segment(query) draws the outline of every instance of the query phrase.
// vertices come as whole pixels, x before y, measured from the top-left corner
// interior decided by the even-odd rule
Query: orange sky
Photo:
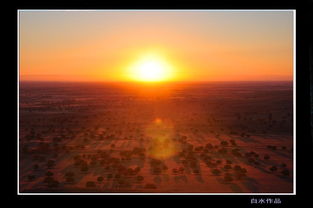
[[[293,68],[293,11],[252,11],[248,12],[230,11],[30,11],[24,10],[19,12],[20,28],[20,80],[63,81],[129,81],[129,67],[146,54],[151,53],[157,54],[173,68],[173,76],[172,81],[215,81],[292,80]]]

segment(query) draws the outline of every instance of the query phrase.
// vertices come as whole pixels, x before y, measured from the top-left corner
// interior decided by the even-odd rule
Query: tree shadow
[[[241,187],[236,184],[232,183],[228,185],[230,186],[230,187],[234,193],[242,193],[243,192],[242,188],[239,188]]]
[[[186,176],[184,175],[178,175],[180,176],[175,176],[174,179],[176,183],[182,183],[180,182],[188,183],[188,180]]]
[[[250,177],[246,177],[248,178],[245,178],[242,182],[243,185],[252,192],[258,192],[259,190],[258,182],[254,179]]]

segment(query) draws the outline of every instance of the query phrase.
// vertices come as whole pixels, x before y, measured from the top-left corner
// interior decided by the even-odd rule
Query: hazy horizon
[[[124,84],[145,85],[152,85],[181,84],[185,83],[188,84],[197,84],[224,83],[293,83],[293,80],[229,80],[225,81],[221,80],[221,81],[217,80],[211,81],[183,81],[185,80],[177,81],[152,82],[144,82],[124,81],[87,81],[89,80],[83,81],[68,81],[48,80],[19,80],[20,83],[62,83],[91,84]]]

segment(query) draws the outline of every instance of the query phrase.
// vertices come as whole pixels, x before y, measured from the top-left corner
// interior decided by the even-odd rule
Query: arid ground
[[[19,180],[20,192],[87,192],[114,193],[118,192],[147,193],[293,193],[293,93],[292,82],[219,82],[197,83],[72,83],[34,82],[21,82],[19,98]]]

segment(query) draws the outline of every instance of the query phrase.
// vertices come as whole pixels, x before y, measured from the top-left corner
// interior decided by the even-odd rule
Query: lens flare
[[[152,124],[147,127],[146,132],[145,132],[147,137],[150,138],[150,144],[148,150],[148,155],[153,158],[158,159],[166,159],[175,155],[178,151],[178,147],[176,143],[175,143],[173,139],[174,133],[174,129],[170,122],[165,121],[159,118],[156,118],[152,123]]]

